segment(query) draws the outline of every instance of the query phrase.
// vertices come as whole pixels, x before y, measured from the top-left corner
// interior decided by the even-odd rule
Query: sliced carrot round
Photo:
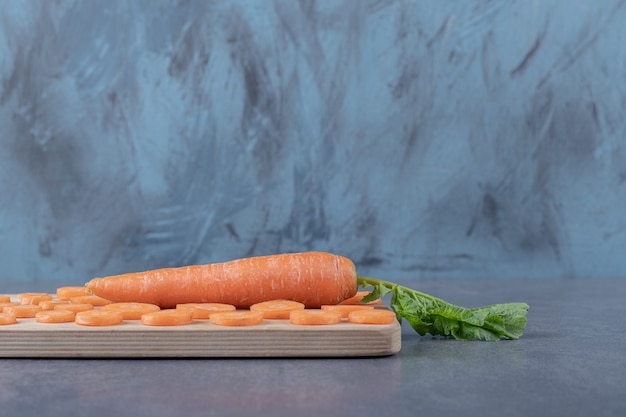
[[[90,304],[93,306],[102,306],[107,305],[112,303],[111,301],[101,297],[94,295],[84,295],[82,296],[70,297],[70,302],[78,304]]]
[[[240,311],[222,312],[211,314],[209,321],[214,324],[222,326],[244,326],[257,325],[263,323],[263,313],[259,311],[242,310]]]
[[[342,313],[335,311],[327,311],[319,309],[307,309],[303,310],[295,310],[290,313],[290,317],[289,319],[292,324],[303,325],[323,325],[339,323],[342,319]]]
[[[141,317],[141,324],[148,326],[177,326],[191,323],[193,321],[192,316],[192,311],[183,309],[166,309],[144,314]]]
[[[0,303],[11,302],[12,300],[10,295],[0,295]]]
[[[362,303],[361,300],[371,292],[367,291],[359,291],[354,296],[344,300],[338,304],[343,305],[384,305],[384,303],[379,299],[366,303]]]
[[[51,295],[45,292],[23,292],[18,294],[17,295],[18,300],[22,303],[25,299],[35,296],[47,296]]]
[[[92,310],[94,309],[93,305],[85,303],[68,303],[66,304],[58,304],[53,307],[54,310],[66,310],[71,311],[75,313]]]
[[[11,314],[5,313],[0,313],[0,325],[6,325],[13,324],[17,323],[17,320],[15,316]]]
[[[257,303],[250,306],[250,311],[259,311],[263,313],[263,318],[268,319],[289,319],[290,312],[294,310],[303,310],[306,306],[302,303],[290,300],[271,300],[268,301]]]
[[[21,305],[21,303],[19,302],[14,301],[11,301],[7,302],[0,302],[0,312],[3,312],[5,307],[10,306]]]
[[[353,323],[364,324],[389,324],[393,323],[396,319],[396,314],[392,311],[380,309],[373,309],[371,310],[358,310],[350,312],[348,316],[348,321]]]
[[[74,321],[75,317],[75,313],[71,311],[67,310],[43,310],[36,313],[35,320],[40,323],[63,323],[70,322]]]
[[[41,301],[38,305],[43,309],[41,310],[53,310],[56,305],[64,304],[68,304],[71,302],[68,300],[43,300],[45,301]]]
[[[184,303],[176,305],[176,309],[183,309],[192,310],[192,319],[206,319],[210,318],[210,315],[219,312],[231,311],[235,311],[236,307],[230,304],[216,303]]]
[[[362,304],[363,305],[321,305],[321,309],[325,311],[336,311],[341,313],[343,319],[347,318],[349,313],[353,311],[362,310],[369,310],[374,309],[375,306]]]
[[[71,300],[69,298],[82,296],[89,295],[89,291],[86,287],[82,286],[63,286],[65,287],[60,287],[56,289],[56,298],[59,300]]]
[[[37,305],[23,304],[17,305],[5,306],[3,309],[3,313],[11,314],[18,318],[30,318],[34,317],[37,312],[43,310]]]
[[[77,324],[87,326],[106,326],[117,325],[123,322],[123,314],[117,311],[95,310],[89,310],[76,313],[74,322]]]
[[[21,304],[25,304],[38,305],[43,301],[52,300],[53,296],[49,294],[45,294],[43,295],[33,295],[23,296],[20,300]]]
[[[118,311],[122,313],[124,317],[124,320],[137,320],[141,319],[142,315],[148,313],[159,311],[160,307],[156,305],[148,303],[122,302],[118,303],[113,303],[105,305],[100,310],[107,310]]]

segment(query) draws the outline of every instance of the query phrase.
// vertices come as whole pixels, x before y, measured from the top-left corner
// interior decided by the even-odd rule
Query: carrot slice
[[[42,310],[40,306],[36,305],[25,304],[16,305],[6,306],[3,308],[3,312],[9,314],[13,315],[18,318],[30,318],[34,317],[37,312]]]
[[[165,309],[159,311],[143,314],[141,317],[141,324],[148,326],[176,326],[192,323],[192,311],[184,309]]]
[[[5,307],[8,306],[12,306],[19,305],[22,303],[14,301],[10,301],[8,302],[0,302],[0,312],[3,312]]]
[[[113,303],[105,305],[100,310],[107,310],[118,311],[122,313],[124,317],[124,320],[137,320],[141,319],[142,315],[148,313],[159,311],[161,309],[157,305],[146,303],[122,302],[124,303]]]
[[[11,296],[7,295],[0,295],[0,303],[11,302]]]
[[[362,305],[324,305],[320,308],[325,311],[336,311],[341,313],[344,319],[348,318],[348,314],[353,311],[362,310],[369,310],[374,309],[374,306],[361,304]]]
[[[366,303],[361,303],[361,301],[365,296],[371,293],[368,291],[359,291],[354,296],[344,300],[338,304],[343,305],[384,305],[383,301],[379,299]]]
[[[6,325],[13,324],[17,323],[17,320],[15,316],[11,314],[5,313],[0,313],[0,325]]]
[[[210,318],[210,315],[217,312],[235,311],[236,307],[230,304],[216,303],[183,303],[176,305],[176,309],[183,309],[192,310],[192,319],[206,319]]]
[[[39,295],[35,294],[36,295],[28,295],[21,297],[20,301],[22,305],[23,304],[40,305],[38,304],[42,301],[52,300],[52,295],[48,294]]]
[[[393,323],[396,319],[396,314],[390,310],[376,309],[370,310],[358,310],[350,312],[348,316],[348,320],[353,323],[366,324],[389,324]]]
[[[63,286],[65,287],[60,287],[56,289],[56,298],[59,300],[70,300],[70,298],[75,297],[90,295],[89,291],[86,287],[82,286]]]
[[[68,303],[66,304],[59,304],[54,306],[53,310],[64,310],[71,311],[75,313],[92,310],[95,308],[90,304],[84,303]]]
[[[89,310],[76,313],[74,322],[77,324],[87,326],[104,326],[117,325],[123,322],[123,314],[117,311],[95,310]]]
[[[257,325],[263,323],[263,313],[259,311],[241,310],[239,311],[221,312],[212,314],[209,319],[211,323],[222,326],[244,326]]]
[[[40,323],[61,323],[70,322],[74,321],[75,317],[75,313],[71,311],[67,310],[44,310],[36,313],[35,320]]]
[[[22,292],[24,293],[20,293],[17,295],[18,301],[22,302],[25,299],[35,296],[46,296],[50,294],[43,292]]]
[[[304,304],[299,302],[288,300],[273,300],[257,303],[250,306],[250,311],[259,311],[263,313],[263,318],[268,319],[289,319],[290,312],[294,310],[301,310],[305,308]]]
[[[38,305],[43,309],[41,310],[53,310],[56,305],[64,304],[68,304],[71,302],[68,300],[43,300],[45,301],[41,301]]]
[[[298,325],[323,325],[339,323],[342,319],[342,313],[335,311],[327,311],[319,309],[307,309],[303,310],[295,310],[290,313],[290,323]]]
[[[84,296],[70,297],[70,302],[78,304],[90,304],[93,306],[102,306],[113,303],[111,301],[101,297],[94,295],[82,295]]]

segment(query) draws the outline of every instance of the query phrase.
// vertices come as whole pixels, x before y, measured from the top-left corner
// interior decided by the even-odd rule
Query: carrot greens
[[[526,317],[529,307],[526,303],[516,302],[492,305],[474,308],[466,308],[454,305],[436,297],[387,281],[358,275],[357,280],[362,289],[372,287],[371,292],[362,299],[363,304],[373,301],[391,293],[390,307],[394,311],[399,322],[406,320],[415,331],[421,335],[429,334],[436,336],[453,337],[458,340],[479,340],[496,341],[502,339],[517,339],[522,336],[526,325]]]

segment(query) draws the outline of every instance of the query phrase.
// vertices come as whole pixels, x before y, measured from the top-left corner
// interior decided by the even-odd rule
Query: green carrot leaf
[[[358,276],[358,282],[364,288],[372,288],[371,292],[362,299],[364,303],[373,301],[391,293],[390,307],[395,313],[400,324],[404,320],[420,335],[430,334],[434,336],[452,337],[458,340],[479,340],[496,341],[502,339],[517,339],[523,335],[527,321],[526,316],[529,308],[528,304],[517,302],[492,305],[470,309],[454,305],[433,296],[387,281],[366,277]]]
[[[371,302],[383,297],[389,293],[394,291],[394,288],[388,286],[383,283],[377,283],[373,284],[363,283],[363,288],[373,287],[370,293],[362,299],[363,303]]]

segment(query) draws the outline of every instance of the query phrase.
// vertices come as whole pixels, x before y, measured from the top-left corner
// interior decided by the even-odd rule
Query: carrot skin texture
[[[114,302],[141,302],[155,304],[163,308],[175,308],[176,304],[193,303],[216,303],[231,304],[239,308],[246,308],[256,303],[278,299],[288,299],[303,303],[308,308],[317,308],[325,304],[336,304],[355,295],[357,291],[356,269],[351,259],[324,252],[302,252],[298,253],[262,256],[246,258],[220,263],[169,268],[96,278],[87,283],[87,288],[94,294]]]

